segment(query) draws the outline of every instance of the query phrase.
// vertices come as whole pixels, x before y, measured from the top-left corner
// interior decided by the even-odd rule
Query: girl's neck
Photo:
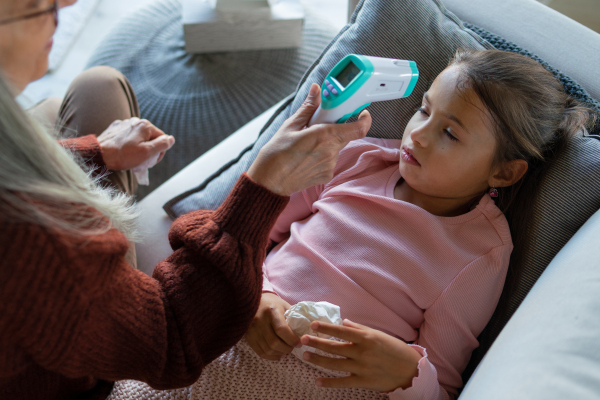
[[[478,197],[458,198],[444,198],[428,196],[416,191],[411,187],[401,178],[396,185],[394,191],[394,199],[401,200],[413,204],[436,216],[451,217],[461,215],[468,212],[477,205]]]

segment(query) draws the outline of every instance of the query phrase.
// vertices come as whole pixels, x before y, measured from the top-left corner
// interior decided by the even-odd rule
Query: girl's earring
[[[488,193],[491,198],[496,198],[500,195],[499,194],[497,189],[492,187],[492,189],[491,187]]]

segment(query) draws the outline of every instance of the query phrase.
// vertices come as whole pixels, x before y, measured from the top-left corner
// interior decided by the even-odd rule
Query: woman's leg
[[[92,134],[99,136],[114,120],[122,120],[140,116],[139,106],[134,92],[127,78],[120,72],[110,67],[100,66],[86,70],[76,77],[69,87],[60,107],[56,124],[56,129],[66,137],[77,137]],[[137,191],[137,180],[132,171],[111,171],[105,179],[106,186],[111,186],[131,196]],[[135,247],[132,243],[126,257],[127,261],[136,269],[137,266]]]
[[[51,97],[43,100],[31,108],[27,110],[30,116],[37,120],[40,124],[50,130],[54,129],[62,101],[62,99],[55,97]]]
[[[57,129],[67,137],[84,136],[91,134],[98,136],[115,120],[122,120],[140,116],[139,106],[134,92],[127,78],[120,72],[110,67],[100,66],[85,70],[71,84],[60,107],[56,124]],[[132,171],[112,171],[107,178],[107,183],[128,194],[133,196],[137,189],[137,181]]]

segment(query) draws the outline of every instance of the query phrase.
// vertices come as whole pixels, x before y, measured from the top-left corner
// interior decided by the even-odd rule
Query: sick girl
[[[332,181],[292,195],[289,203],[269,236],[275,245],[265,262],[262,300],[253,323],[243,340],[207,367],[191,389],[192,399],[453,399],[462,385],[461,375],[478,343],[477,338],[493,314],[503,287],[513,246],[511,231],[504,215],[521,195],[521,188],[535,188],[545,159],[588,122],[591,113],[565,94],[561,84],[537,62],[513,53],[491,50],[486,51],[460,50],[423,96],[422,104],[405,128],[402,140],[363,139],[352,142],[341,152]],[[284,311],[299,301],[326,301],[339,305],[345,319],[342,326],[313,322],[313,330],[345,340],[341,342],[309,336],[296,337],[285,322]],[[305,351],[302,361],[290,354],[295,346],[307,345],[344,358],[331,358]],[[127,392],[132,382],[118,384],[112,396],[117,400]],[[172,396],[191,394],[189,388]]]

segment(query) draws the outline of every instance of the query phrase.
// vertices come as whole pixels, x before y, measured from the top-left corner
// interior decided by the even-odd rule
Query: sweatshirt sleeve
[[[512,245],[504,245],[493,249],[485,255],[473,261],[461,271],[430,307],[424,312],[424,321],[419,330],[419,337],[412,345],[422,356],[418,366],[419,372],[412,382],[412,386],[406,389],[398,389],[389,394],[391,400],[420,399],[430,400],[457,398],[458,390],[463,384],[461,376],[470,358],[472,351],[479,345],[477,338],[491,318],[500,297],[506,276]]]
[[[68,139],[65,139],[58,141],[59,145],[81,157],[84,163],[93,170],[98,171],[105,167],[106,167],[103,157],[100,145],[95,135],[91,134],[86,136]]]
[[[268,233],[289,199],[274,194],[243,175],[221,207],[214,211],[197,211],[183,216],[174,222],[169,238],[175,252],[156,266],[152,278],[131,268],[124,259],[128,244],[126,238],[115,230],[91,239],[84,247],[60,244],[52,235],[34,238],[37,249],[24,257],[22,252],[7,253],[9,249],[3,245],[4,253],[0,263],[1,278],[15,282],[23,282],[28,275],[30,291],[6,283],[0,300],[9,302],[6,315],[0,316],[0,340],[10,339],[17,348],[23,349],[31,360],[45,369],[70,377],[90,376],[111,381],[130,379],[143,381],[157,389],[184,387],[196,381],[205,366],[240,340],[251,323],[260,302],[262,279],[262,265],[265,255]],[[4,238],[19,236],[9,231]],[[26,263],[15,269],[13,264]],[[19,276],[13,273],[18,268]]]

